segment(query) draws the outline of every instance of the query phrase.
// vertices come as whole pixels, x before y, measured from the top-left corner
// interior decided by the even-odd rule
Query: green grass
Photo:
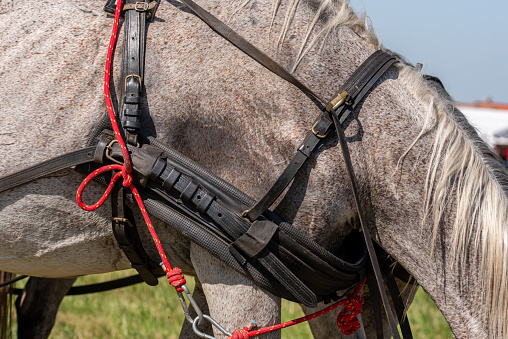
[[[161,278],[160,284],[155,287],[150,287],[145,284],[139,284],[129,287],[106,292],[77,296],[69,296],[65,298],[60,307],[55,326],[49,338],[163,338],[167,339],[178,338],[179,330],[184,317],[175,291]],[[429,297],[420,288],[408,313],[413,332],[414,338],[453,338],[448,325]],[[300,339],[311,338],[310,326],[306,323],[293,326],[282,331],[282,338]],[[102,275],[87,276],[79,278],[76,285],[94,283],[127,276],[133,274],[133,270]],[[285,321],[301,317],[303,313],[298,305],[283,300],[283,307],[282,320]],[[194,283],[190,278],[187,285],[192,290]]]

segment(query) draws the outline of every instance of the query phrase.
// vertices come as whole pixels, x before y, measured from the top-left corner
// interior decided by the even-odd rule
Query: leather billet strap
[[[122,186],[122,182],[118,182],[115,186],[111,194],[112,216],[112,229],[119,248],[123,251],[125,255],[128,259],[131,265],[148,285],[153,286],[158,284],[158,277],[164,274],[162,268],[150,258],[144,249],[139,236],[132,212],[125,202],[125,190]]]
[[[128,9],[125,14],[124,30],[123,63],[123,97],[121,109],[122,123],[128,143],[135,145],[138,143],[138,134],[140,127],[140,108],[142,100],[142,91],[144,71],[144,57],[146,41],[146,12],[133,9]],[[139,2],[133,0],[126,0],[126,5],[134,5]]]

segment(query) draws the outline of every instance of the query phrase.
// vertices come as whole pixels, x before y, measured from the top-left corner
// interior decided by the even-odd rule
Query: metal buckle
[[[134,9],[139,12],[143,12],[148,10],[149,6],[148,2],[145,2],[139,1],[135,3],[135,7]],[[140,5],[142,5],[142,7],[137,7]]]
[[[326,132],[323,134],[318,134],[322,131],[317,130],[316,132],[315,127],[319,124],[320,120],[319,120],[312,126],[311,130],[313,134],[317,137],[321,139],[327,137],[327,136],[330,132],[331,128],[328,128]]]
[[[125,82],[124,86],[125,88],[125,92],[127,92],[127,83],[128,79],[133,78],[134,78],[138,79],[140,87],[141,85],[141,77],[139,75],[135,74],[130,74],[125,77]]]
[[[114,139],[107,145],[105,153],[106,158],[107,158],[113,162],[118,164],[123,165],[123,162],[119,161],[112,156],[111,154],[114,143],[118,143],[119,142],[115,139]]]
[[[342,91],[342,92],[338,94],[336,98],[332,100],[326,108],[327,111],[330,112],[337,109],[344,104],[350,105],[350,103],[346,102],[347,100],[350,96],[346,91]]]

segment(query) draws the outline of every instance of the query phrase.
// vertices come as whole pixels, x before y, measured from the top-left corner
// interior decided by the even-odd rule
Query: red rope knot
[[[183,292],[183,290],[181,286],[186,284],[186,281],[184,276],[181,270],[177,267],[176,267],[171,270],[167,270],[166,273],[167,278],[169,283],[178,291],[176,292]]]
[[[248,326],[247,327],[233,331],[232,336],[227,339],[248,339],[250,338],[249,331],[250,330]]]
[[[133,179],[132,175],[128,172],[126,167],[124,163],[122,170],[123,183],[122,183],[125,188],[127,188],[131,187],[133,180]]]
[[[337,324],[343,334],[348,335],[352,335],[357,330],[361,327],[357,315],[361,313],[364,300],[360,295],[349,294],[344,301],[344,308],[339,314],[337,318]]]

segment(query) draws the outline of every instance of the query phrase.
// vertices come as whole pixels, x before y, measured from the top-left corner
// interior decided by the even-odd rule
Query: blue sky
[[[373,26],[385,47],[401,54],[411,63],[422,63],[427,74],[438,76],[454,99],[458,101],[467,103],[491,97],[493,101],[508,103],[508,0],[465,1],[449,0],[404,1],[400,0],[351,0],[351,6],[357,11],[366,12],[371,19]]]

